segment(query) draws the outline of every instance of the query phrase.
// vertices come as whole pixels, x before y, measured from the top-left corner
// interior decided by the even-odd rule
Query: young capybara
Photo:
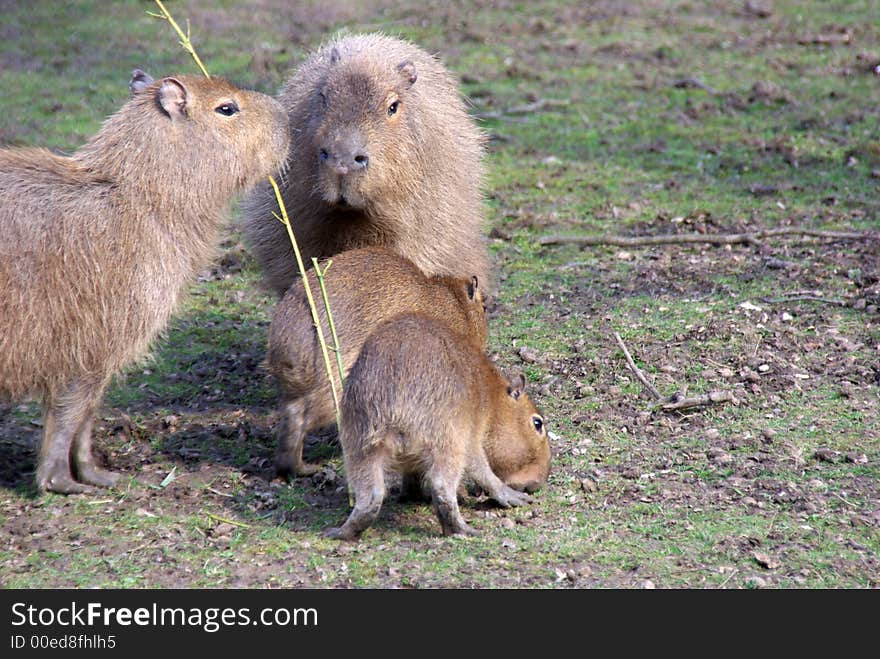
[[[377,34],[341,36],[318,49],[295,71],[278,96],[291,119],[291,150],[288,162],[289,174],[281,189],[304,258],[332,256],[343,251],[373,245],[386,246],[413,261],[424,273],[468,277],[476,275],[486,290],[491,288],[488,256],[483,230],[482,186],[485,137],[468,114],[454,78],[437,59],[409,42]],[[259,186],[243,201],[243,237],[261,266],[266,285],[281,297],[299,274],[284,227],[271,216],[278,206],[270,186]]]
[[[504,507],[526,504],[532,498],[521,490],[535,490],[548,478],[550,453],[544,421],[524,390],[525,379],[521,376],[508,382],[483,352],[453,331],[442,320],[409,313],[385,322],[368,338],[350,372],[342,398],[340,439],[349,487],[355,498],[355,507],[342,527],[326,530],[327,536],[354,541],[376,519],[385,495],[385,469],[392,468],[402,472],[422,474],[430,490],[433,506],[445,535],[477,533],[462,519],[457,500],[458,485],[466,473],[491,497]],[[504,474],[494,473],[487,454],[499,449],[510,455],[528,456],[520,461],[528,466],[522,473]]]
[[[68,493],[87,491],[89,485],[112,486],[119,476],[97,466],[91,450],[93,417],[109,378],[143,355],[165,325],[189,283],[212,256],[217,230],[231,200],[284,165],[289,143],[288,117],[275,99],[239,89],[222,80],[188,76],[164,77],[139,90],[87,143],[68,158],[38,148],[0,149],[0,398],[41,397],[44,412],[43,437],[37,464],[37,485],[41,490]]]
[[[426,277],[411,261],[385,248],[371,247],[341,253],[333,257],[325,281],[331,311],[339,340],[343,365],[346,372],[350,369],[370,333],[384,321],[402,313],[419,312],[443,319],[481,350],[486,349],[487,329],[483,299],[478,278],[462,279],[445,276]],[[276,307],[269,330],[267,365],[278,383],[282,418],[276,455],[276,469],[281,476],[313,474],[317,469],[315,465],[304,463],[302,457],[303,441],[308,432],[335,423],[335,412],[328,380],[302,281],[297,281]],[[309,272],[308,278],[319,311],[325,339],[329,342],[331,337],[314,270]],[[333,370],[337,391],[341,391],[335,360]]]

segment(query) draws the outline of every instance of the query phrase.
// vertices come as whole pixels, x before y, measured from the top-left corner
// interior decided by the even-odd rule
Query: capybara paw
[[[314,475],[316,473],[321,469],[320,465],[302,461],[297,464],[295,469],[296,475],[301,477]]]
[[[533,498],[527,493],[518,491],[506,486],[497,494],[499,495],[492,497],[504,508],[525,505],[532,502]]]
[[[61,473],[54,473],[46,476],[38,483],[39,489],[45,492],[52,492],[62,494],[74,494],[92,492],[93,488],[86,484],[75,481],[69,474]]]
[[[476,536],[480,534],[478,530],[465,523],[462,523],[457,525],[447,527],[443,529],[444,535],[448,536],[457,535],[469,537]]]
[[[328,538],[346,541],[355,541],[359,538],[359,534],[352,532],[351,530],[344,527],[333,527],[324,530],[323,535]]]
[[[82,483],[99,487],[108,488],[115,486],[121,478],[121,474],[111,471],[103,469],[93,465],[86,465],[78,467],[78,480]]]

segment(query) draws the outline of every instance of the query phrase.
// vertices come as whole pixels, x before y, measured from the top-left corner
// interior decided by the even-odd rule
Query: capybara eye
[[[536,431],[539,433],[542,433],[544,425],[543,419],[539,416],[532,416],[532,422]]]
[[[393,116],[398,112],[400,101],[395,101],[389,105],[387,111],[388,117]]]
[[[329,153],[325,149],[321,149],[320,148],[319,157],[321,161],[326,161],[329,157]]]
[[[239,112],[239,108],[236,103],[232,102],[224,103],[218,106],[215,110],[218,113],[225,116],[231,116]]]

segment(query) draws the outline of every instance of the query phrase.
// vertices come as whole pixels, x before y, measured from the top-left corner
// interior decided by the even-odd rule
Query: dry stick
[[[643,246],[669,244],[700,243],[725,244],[757,243],[760,238],[779,236],[805,236],[843,240],[880,240],[880,232],[855,232],[815,230],[792,227],[784,227],[738,234],[700,234],[696,233],[648,236],[563,236],[557,235],[540,238],[540,245],[573,244],[583,245]]]
[[[335,407],[337,427],[341,429],[340,416],[339,397],[332,373],[332,368],[329,356],[328,349],[313,296],[300,251],[291,226],[278,186],[273,177],[270,176],[268,180],[273,188],[282,214],[281,218],[273,210],[272,215],[285,226],[290,240],[301,275],[316,332],[318,337]]]
[[[696,407],[706,406],[717,403],[731,402],[738,406],[739,402],[731,392],[727,391],[711,391],[711,392],[697,396],[678,399],[673,398],[655,405],[660,407],[664,411],[679,411]]]
[[[205,511],[205,515],[211,519],[220,522],[244,528],[248,528],[251,526],[245,523],[230,519]]]
[[[333,343],[332,349],[335,353],[340,380],[343,390],[345,385],[345,375],[342,361],[339,341],[332,315],[325,283],[325,277],[327,272],[332,264],[332,260],[328,261],[322,272],[319,266],[317,258],[312,257],[313,268],[316,274],[321,292],[323,301],[327,315],[328,323]]]
[[[570,103],[569,101],[556,99],[541,99],[535,102],[519,106],[512,107],[506,110],[499,110],[482,113],[476,113],[474,116],[479,119],[493,119],[516,115],[531,114],[542,110],[546,108],[559,107],[567,107]]]
[[[795,294],[785,295],[775,298],[762,297],[760,301],[770,304],[783,303],[795,301],[811,301],[835,305],[844,307],[847,306],[846,302],[838,299],[825,298],[813,295]]]
[[[643,372],[636,365],[621,337],[619,333],[614,332],[613,336],[621,349],[625,357],[629,367],[640,381],[656,400],[663,400],[663,396],[659,392],[647,379]]]
[[[180,44],[192,57],[201,70],[205,77],[210,79],[210,75],[200,59],[193,46],[189,36],[190,32],[189,20],[187,23],[187,31],[185,35],[182,30],[172,16],[167,10],[161,0],[154,0],[162,13],[158,14],[148,11],[145,12],[150,16],[168,21],[180,38]]]

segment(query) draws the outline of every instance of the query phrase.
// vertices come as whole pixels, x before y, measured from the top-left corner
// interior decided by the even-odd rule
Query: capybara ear
[[[172,120],[178,120],[187,117],[187,104],[188,92],[182,83],[174,78],[164,78],[158,91],[157,98],[162,108]]]
[[[134,69],[131,75],[131,79],[129,85],[130,95],[133,96],[142,91],[155,81],[148,73],[147,73],[140,69]]]
[[[468,285],[467,290],[469,300],[473,301],[477,295],[478,287],[478,277],[473,275],[471,281]]]
[[[334,47],[330,54],[330,64],[336,64],[340,60],[341,56],[338,48]]]
[[[518,400],[525,391],[526,382],[525,377],[521,372],[509,380],[508,393],[514,400]]]
[[[417,79],[417,75],[415,66],[413,62],[409,60],[406,60],[397,65],[397,69],[403,78],[411,85],[415,83]]]

